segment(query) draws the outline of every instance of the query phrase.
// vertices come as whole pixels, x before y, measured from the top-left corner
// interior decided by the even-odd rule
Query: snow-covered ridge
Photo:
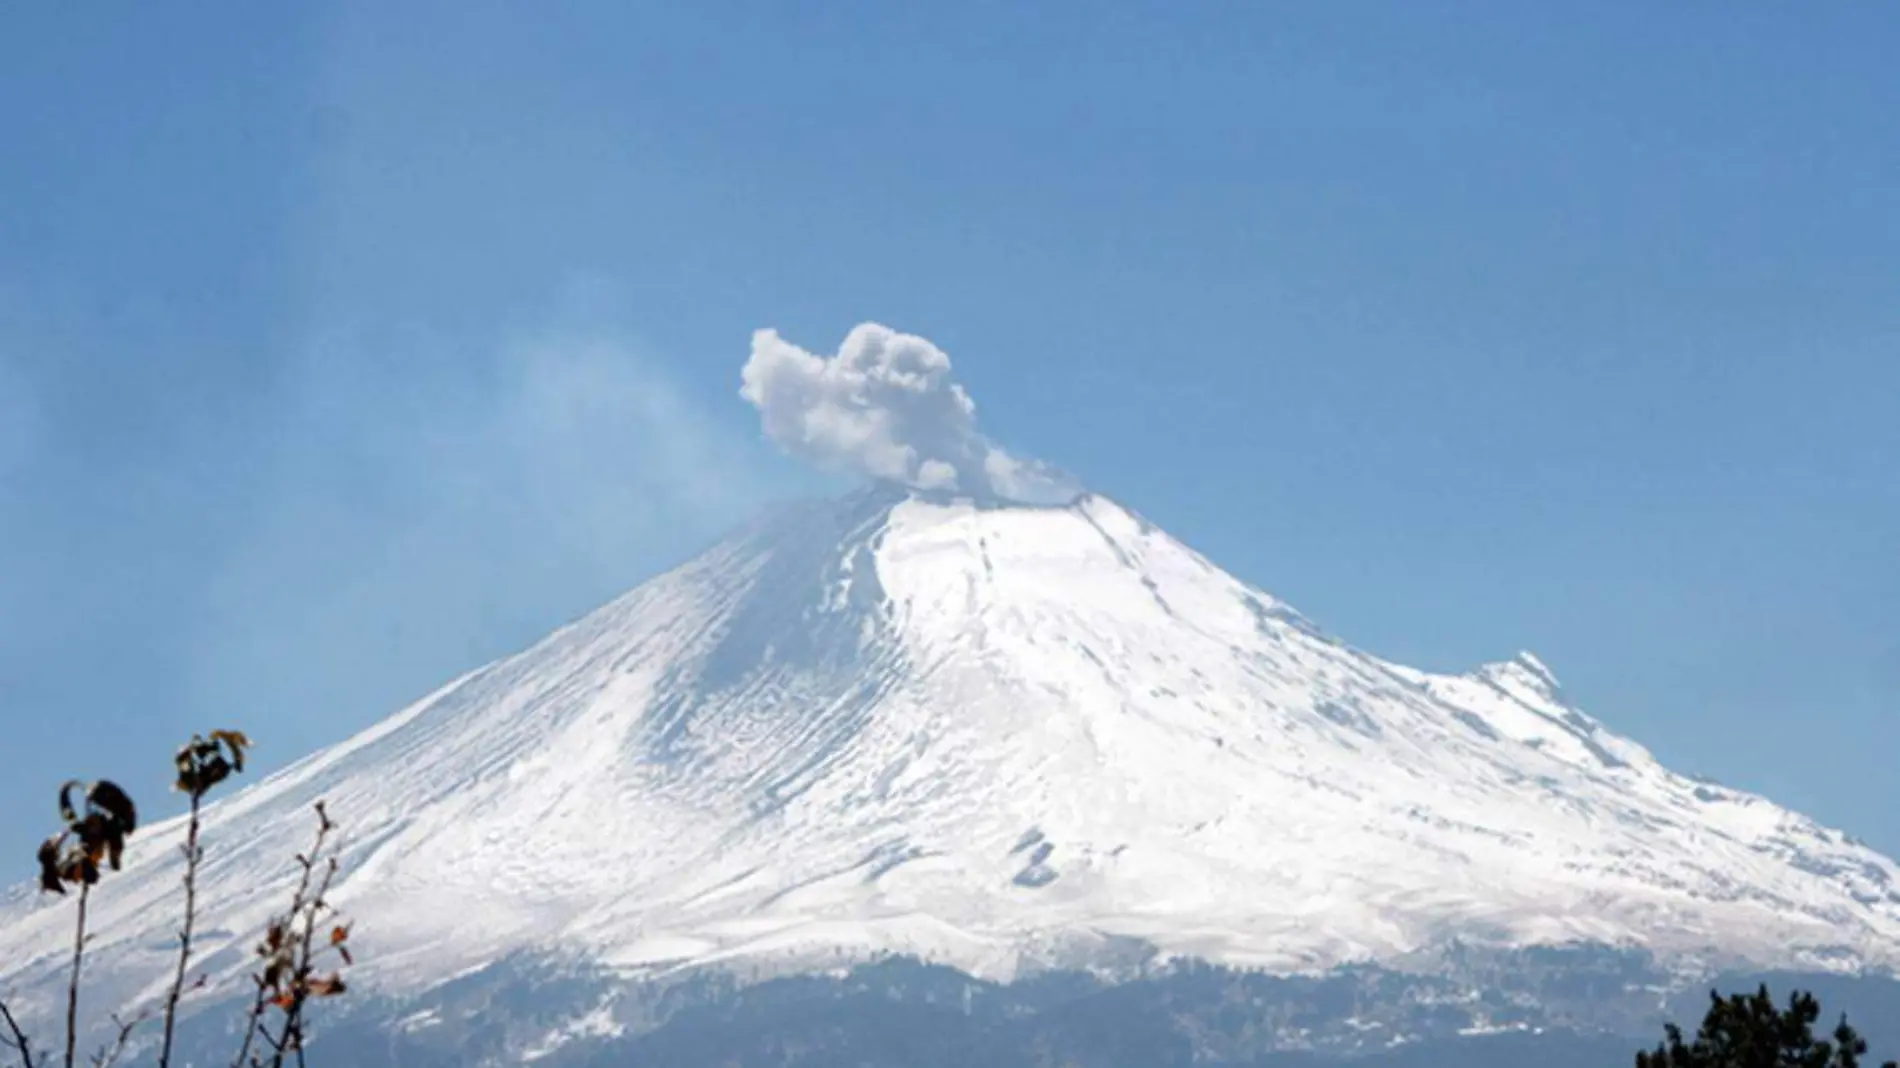
[[[774,514],[516,655],[474,671],[373,728],[222,801],[210,813],[206,964],[221,975],[242,967],[320,796],[347,825],[346,873],[333,899],[357,918],[367,954],[358,979],[394,990],[417,989],[515,951],[542,951],[650,973],[706,965],[768,970],[832,965],[883,951],[911,952],[988,976],[1149,951],[1292,972],[1359,960],[1410,961],[1452,941],[1513,945],[1584,941],[1641,947],[1672,961],[1890,970],[1900,963],[1900,873],[1892,861],[1761,798],[1688,780],[1568,703],[1552,671],[1529,653],[1455,677],[1392,665],[1334,640],[1277,598],[1239,582],[1138,516],[1097,495],[1054,507],[1011,507],[877,490]],[[160,980],[177,890],[176,827],[141,831],[128,865],[95,900],[95,977],[127,994]],[[67,910],[22,897],[0,906],[0,989],[49,989],[67,938]]]

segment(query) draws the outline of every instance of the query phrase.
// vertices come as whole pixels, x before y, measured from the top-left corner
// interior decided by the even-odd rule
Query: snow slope
[[[772,516],[512,657],[472,672],[375,727],[220,802],[210,814],[206,965],[216,975],[235,970],[283,889],[320,797],[347,826],[346,873],[333,899],[359,920],[360,979],[393,991],[417,989],[516,951],[576,955],[645,973],[712,964],[756,970],[820,967],[884,950],[915,953],[998,978],[1027,966],[1100,962],[1147,950],[1291,972],[1355,960],[1404,961],[1451,941],[1507,946],[1582,941],[1639,946],[1675,962],[1888,970],[1900,963],[1900,872],[1892,861],[1765,799],[1680,777],[1566,702],[1552,674],[1529,654],[1461,676],[1427,675],[1351,649],[1103,497],[1047,509],[928,499],[881,489]],[[164,973],[178,877],[175,823],[140,832],[129,865],[96,899],[98,997],[155,988]],[[20,892],[0,906],[0,989],[47,991],[65,956],[70,908]]]

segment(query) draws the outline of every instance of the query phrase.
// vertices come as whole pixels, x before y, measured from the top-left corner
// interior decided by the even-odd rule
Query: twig
[[[335,857],[321,858],[322,840],[334,826],[319,806],[320,831],[317,848],[306,858],[299,858],[304,866],[303,887],[308,888],[311,873],[322,860],[323,873],[314,892],[302,900],[303,926],[291,976],[288,1005],[284,1006],[284,1020],[277,1037],[272,1043],[273,1053],[269,1068],[283,1068],[287,1054],[294,1051],[300,1068],[303,1064],[303,1011],[308,1000],[314,937],[319,915],[325,906],[325,898],[338,867]],[[296,910],[293,910],[288,936],[295,937]]]
[[[11,1011],[4,1001],[0,1001],[0,1016],[11,1033],[10,1043],[19,1053],[23,1063],[23,1068],[35,1068],[29,1041]]]
[[[316,893],[308,908],[297,973],[299,981],[294,1014],[295,1019],[294,1044],[298,1068],[304,1068],[303,1011],[309,996],[309,982],[312,970],[314,936],[321,913],[327,907],[325,900],[339,866],[334,855],[326,861],[324,874]]]
[[[261,1035],[272,1050],[271,1066],[281,1068],[287,1051],[284,1044],[288,1037],[287,1031],[284,1040],[273,1036],[263,1024],[265,1010],[271,1002],[271,982],[264,974],[256,975],[257,992],[246,1022],[244,1038],[231,1068],[248,1068],[261,1062],[251,1058],[256,1038]],[[282,921],[284,938],[292,937],[296,919],[305,910],[316,862],[334,825],[328,817],[323,805],[320,801],[316,807],[320,825],[310,854],[300,854],[296,859],[302,870],[299,883],[292,897],[290,908]],[[287,1009],[287,1025],[291,1018]]]
[[[92,1057],[93,1068],[111,1068],[123,1054],[135,1029],[150,1018],[150,1009],[144,1009],[129,1021],[122,1020],[116,1013],[112,1017],[113,1022],[119,1029],[114,1043],[102,1048]]]
[[[173,1043],[177,1010],[185,985],[195,923],[196,879],[202,851],[199,845],[200,815],[203,791],[195,789],[192,793],[187,842],[185,846],[186,868],[184,877],[185,909],[176,974],[165,1005],[163,1023],[163,1034],[158,1060],[158,1068],[169,1068]]]
[[[256,1063],[251,1057],[251,1051],[256,1035],[266,1034],[261,1021],[269,999],[268,988],[261,976],[255,976],[256,992],[253,1004],[246,1018],[244,1038],[237,1055],[232,1063],[232,1068],[249,1068]]]
[[[68,992],[64,1068],[74,1068],[77,1038],[77,1022],[79,989],[85,942],[87,914],[91,884],[82,882],[78,899],[73,959]]]

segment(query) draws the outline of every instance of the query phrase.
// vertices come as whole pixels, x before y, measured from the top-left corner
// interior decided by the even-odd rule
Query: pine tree
[[[1813,1028],[1820,1015],[1820,1004],[1810,993],[1798,991],[1791,994],[1786,1009],[1778,1008],[1764,985],[1753,995],[1735,994],[1725,998],[1712,991],[1710,1009],[1693,1042],[1687,1042],[1676,1024],[1665,1025],[1666,1040],[1654,1050],[1637,1053],[1636,1068],[1858,1068],[1868,1043],[1842,1017],[1829,1039],[1816,1039]],[[1883,1068],[1898,1068],[1893,1061]]]

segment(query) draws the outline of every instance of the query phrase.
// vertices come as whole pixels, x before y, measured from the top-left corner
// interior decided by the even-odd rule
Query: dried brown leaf
[[[42,892],[65,893],[61,875],[61,851],[65,835],[52,836],[44,841],[38,850],[37,859],[40,869],[40,888]]]
[[[83,793],[85,783],[78,780],[69,780],[61,786],[59,793],[59,811],[63,822],[69,825],[76,824],[80,818],[73,800],[73,791],[78,788]]]
[[[196,770],[196,777],[198,785],[198,792],[203,793],[228,778],[232,770],[231,764],[221,754],[212,756],[200,764]]]
[[[87,800],[90,806],[107,814],[118,826],[122,834],[129,835],[135,831],[137,826],[137,809],[129,795],[116,784],[108,780],[100,780],[93,784],[87,793]]]
[[[232,770],[241,774],[244,767],[245,750],[253,744],[251,739],[241,731],[227,730],[213,730],[209,736],[214,743],[221,743],[230,753]]]

